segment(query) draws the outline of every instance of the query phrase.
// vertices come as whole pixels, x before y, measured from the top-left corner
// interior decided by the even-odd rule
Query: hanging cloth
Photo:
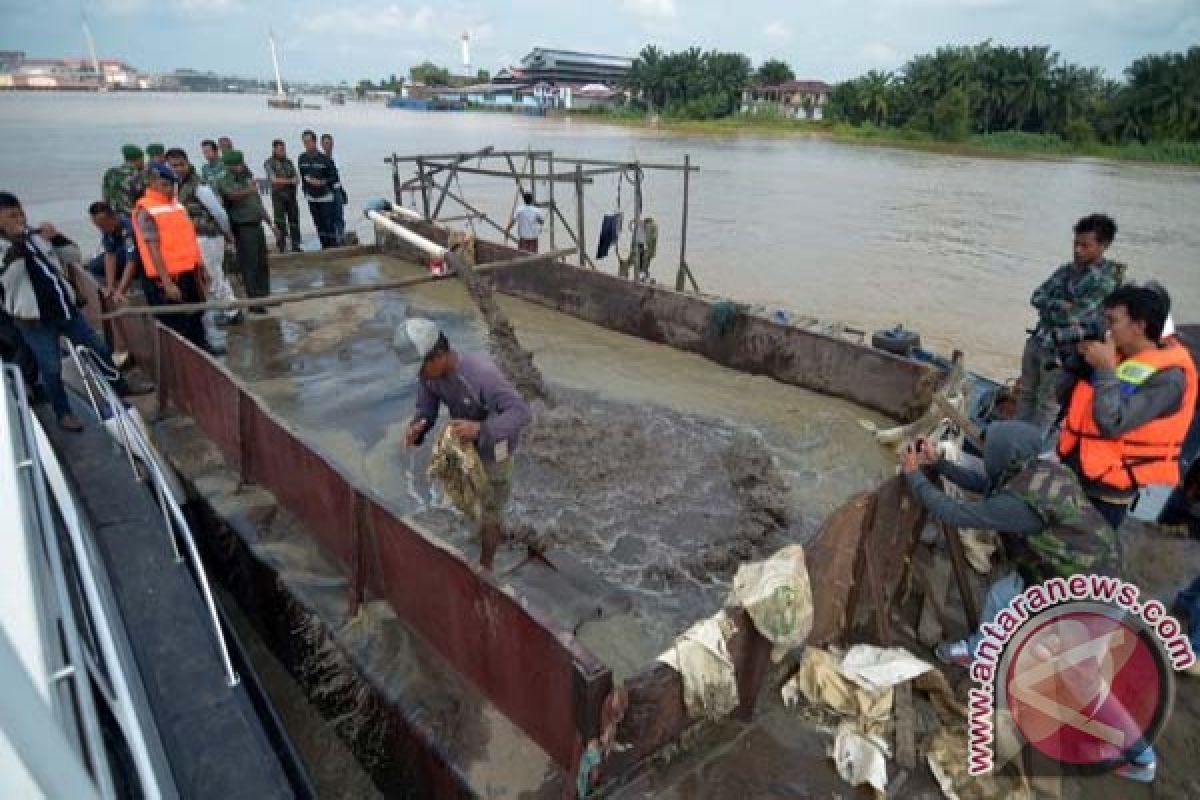
[[[596,256],[599,260],[607,257],[610,249],[615,248],[619,240],[621,229],[623,225],[623,213],[619,211],[615,213],[604,215],[602,220]]]

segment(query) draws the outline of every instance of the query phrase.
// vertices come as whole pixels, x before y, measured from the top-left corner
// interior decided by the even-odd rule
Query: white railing
[[[235,688],[240,680],[234,667],[206,572],[192,533],[156,448],[151,444],[136,412],[126,408],[109,383],[113,376],[108,366],[89,348],[81,345],[71,349],[71,354],[95,413],[118,442],[122,444],[137,480],[147,480],[154,492],[163,516],[167,537],[171,544],[176,562],[182,566],[183,559],[178,542],[182,539],[194,574],[210,617],[213,635],[222,659],[228,685]]]

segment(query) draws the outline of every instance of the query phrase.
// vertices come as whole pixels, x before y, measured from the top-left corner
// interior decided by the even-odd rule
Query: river
[[[1171,290],[1180,320],[1199,320],[1200,170],[1124,164],[1087,159],[1060,161],[977,158],[843,144],[816,137],[700,136],[595,124],[578,120],[539,119],[498,114],[404,112],[356,102],[297,112],[267,110],[262,96],[182,94],[0,93],[0,185],[21,197],[34,224],[49,219],[91,251],[99,241],[87,218],[86,206],[99,196],[100,175],[117,162],[123,142],[181,144],[199,161],[199,140],[229,134],[259,174],[273,138],[284,138],[294,158],[303,128],[335,134],[338,161],[361,234],[370,235],[359,214],[367,198],[392,196],[385,155],[469,151],[491,144],[500,149],[552,149],[560,156],[681,162],[686,152],[702,170],[692,178],[687,259],[703,290],[872,329],[901,322],[920,331],[927,346],[964,349],[970,366],[998,378],[1015,375],[1025,328],[1035,320],[1027,297],[1054,267],[1070,258],[1071,224],[1086,212],[1103,211],[1115,217],[1121,230],[1109,255],[1128,264],[1133,279],[1157,278]],[[663,232],[654,277],[671,285],[678,256],[682,178],[676,173],[648,173],[645,191],[647,212],[657,218]],[[512,184],[498,179],[463,177],[466,199],[503,220],[511,206]],[[616,180],[599,177],[586,191],[585,215],[591,249],[602,213],[616,209]],[[558,195],[564,216],[574,224],[575,207],[567,183]],[[307,211],[302,209],[302,224],[311,236]],[[627,213],[632,199],[627,189],[622,198]]]

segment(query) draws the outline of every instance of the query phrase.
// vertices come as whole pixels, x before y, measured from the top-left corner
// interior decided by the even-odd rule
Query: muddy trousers
[[[1058,392],[1065,373],[1057,365],[1056,354],[1045,350],[1033,336],[1027,339],[1022,357],[1021,386],[1016,413],[1016,419],[1035,425],[1045,434],[1053,427],[1061,408]]]
[[[279,231],[278,248],[282,253],[286,248],[289,238],[294,248],[300,248],[302,241],[300,228],[298,204],[295,192],[272,192],[271,198],[274,219]]]
[[[270,282],[266,239],[261,223],[235,224],[233,228],[238,265],[248,298],[264,297],[270,295]]]

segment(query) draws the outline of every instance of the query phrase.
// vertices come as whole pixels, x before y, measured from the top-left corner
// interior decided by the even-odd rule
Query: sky
[[[276,32],[285,81],[346,81],[406,74],[409,67],[427,59],[461,72],[460,36],[471,35],[471,68],[494,70],[514,63],[535,46],[633,56],[648,43],[672,50],[693,46],[743,52],[756,62],[781,57],[802,79],[845,80],[871,69],[896,69],[914,54],[929,52],[943,44],[971,44],[988,39],[1001,44],[1047,44],[1074,63],[1100,67],[1116,79],[1133,59],[1150,52],[1180,51],[1200,43],[1200,0],[769,0],[611,0],[605,3],[570,0],[378,0],[83,0],[0,0],[0,49],[24,50],[30,57],[80,56],[85,51],[80,8],[86,8],[101,57],[119,58],[144,71],[168,71],[181,67],[248,77],[268,77],[271,69],[266,32]]]

